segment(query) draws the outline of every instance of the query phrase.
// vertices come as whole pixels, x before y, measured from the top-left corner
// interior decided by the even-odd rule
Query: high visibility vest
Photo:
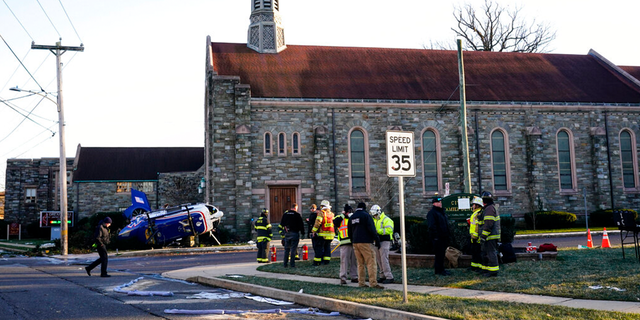
[[[377,233],[380,237],[380,241],[391,241],[391,237],[393,233],[394,228],[394,224],[392,220],[386,216],[383,211],[380,216],[380,218],[374,221]]]
[[[482,216],[482,208],[479,208],[474,211],[473,212],[470,218],[470,226],[469,230],[471,238],[471,242],[474,243],[479,243],[479,234],[478,232],[481,227],[483,223]]]
[[[333,240],[335,233],[333,221],[335,215],[331,211],[327,210],[326,211],[322,210],[318,215],[316,219],[316,224],[312,231],[317,232],[319,236],[324,238],[326,240]]]
[[[345,244],[351,244],[351,241],[348,234],[348,221],[349,219],[345,217],[344,216],[338,228],[338,235],[340,240],[340,244],[344,245]]]

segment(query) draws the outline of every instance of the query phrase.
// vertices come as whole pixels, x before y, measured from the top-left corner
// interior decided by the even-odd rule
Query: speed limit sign
[[[414,144],[414,132],[392,131],[386,131],[387,157],[387,175],[390,177],[415,177],[416,173],[415,167]]]

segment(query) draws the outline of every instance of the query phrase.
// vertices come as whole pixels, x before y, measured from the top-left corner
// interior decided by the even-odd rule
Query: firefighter
[[[312,232],[314,237],[318,235],[321,239],[320,244],[315,252],[315,255],[313,265],[317,266],[321,264],[329,264],[331,257],[331,243],[334,238],[335,233],[333,221],[334,217],[334,214],[331,210],[330,202],[324,199],[321,203],[320,210],[317,215]]]
[[[472,200],[472,214],[469,220],[469,230],[471,241],[471,252],[472,256],[471,265],[468,270],[476,272],[484,272],[482,262],[481,247],[479,233],[483,226],[483,199],[475,195]]]
[[[378,269],[378,282],[385,284],[394,283],[394,278],[390,267],[389,258],[389,254],[392,237],[394,229],[394,222],[383,213],[379,205],[373,205],[370,210],[370,213],[374,221],[377,233],[380,240],[379,245],[376,250],[376,254]]]
[[[258,250],[257,255],[257,263],[269,263],[268,255],[267,254],[272,236],[272,228],[268,217],[269,211],[265,208],[263,208],[260,216],[255,222],[254,227],[257,232],[257,246]]]
[[[498,255],[498,243],[500,240],[500,217],[495,207],[491,193],[487,191],[482,191],[482,198],[484,207],[483,214],[483,225],[481,231],[480,238],[482,250],[483,269],[484,271],[483,275],[487,277],[493,277],[498,275],[499,268]]]
[[[348,232],[348,224],[349,218],[353,212],[352,206],[345,204],[343,212],[341,214],[337,215],[333,222],[335,228],[335,232],[340,242],[340,284],[347,284],[347,271],[349,271],[349,275],[352,283],[358,283],[357,268],[357,261],[354,253],[352,244]]]

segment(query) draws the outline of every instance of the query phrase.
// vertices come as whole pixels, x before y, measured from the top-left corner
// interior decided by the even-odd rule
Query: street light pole
[[[64,117],[62,83],[62,70],[61,55],[68,51],[84,51],[84,46],[77,47],[61,46],[61,41],[57,41],[55,46],[37,45],[32,41],[31,49],[41,49],[50,50],[56,56],[57,72],[57,87],[58,91],[57,98],[57,104],[59,116],[60,157],[59,162],[60,200],[61,234],[61,252],[64,257],[68,254],[68,229],[67,176],[67,170],[65,145]]]

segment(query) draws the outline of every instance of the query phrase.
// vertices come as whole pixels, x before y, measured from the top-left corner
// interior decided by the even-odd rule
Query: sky
[[[56,101],[56,56],[47,50],[31,50],[31,44],[44,45],[84,46],[84,52],[68,51],[62,55],[63,106],[65,122],[65,151],[67,157],[74,157],[79,144],[85,147],[204,147],[204,72],[207,34],[215,42],[246,43],[252,0],[3,0],[0,4],[0,125],[0,191],[4,190],[6,159],[60,158],[60,145]],[[280,8],[287,44],[310,45],[403,48],[423,48],[433,42],[455,43],[453,10],[455,6],[466,2],[455,0],[426,1],[422,0],[280,0]],[[640,2],[633,0],[509,0],[494,0],[502,5],[521,8],[520,15],[529,20],[548,23],[558,36],[547,48],[548,53],[585,55],[592,48],[615,64],[640,66],[640,45],[637,21]],[[27,90],[51,92],[47,98],[8,90],[15,86]],[[470,4],[481,5],[482,0],[468,0]]]

